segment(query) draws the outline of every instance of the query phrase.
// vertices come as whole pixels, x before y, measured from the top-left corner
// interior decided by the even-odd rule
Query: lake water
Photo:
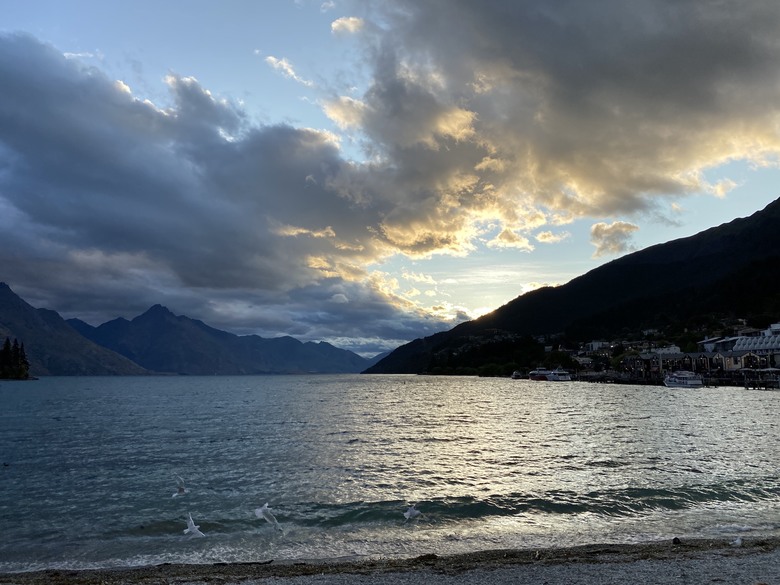
[[[0,572],[157,564],[276,560],[349,559],[445,554],[500,548],[533,548],[607,542],[638,542],[678,538],[780,535],[780,392],[722,388],[676,390],[654,387],[481,378],[347,375],[343,376],[46,378],[32,382],[0,382]],[[281,530],[256,517],[253,511],[268,501]],[[183,532],[190,513],[206,537],[188,537]],[[414,502],[423,515],[407,522],[402,513]],[[174,499],[178,475],[184,479],[189,493]]]

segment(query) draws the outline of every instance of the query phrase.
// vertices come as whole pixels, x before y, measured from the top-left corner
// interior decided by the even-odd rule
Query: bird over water
[[[185,495],[188,491],[184,485],[184,481],[181,477],[177,475],[177,491],[172,494],[172,497],[176,497]]]
[[[274,516],[271,512],[267,502],[261,507],[255,509],[255,514],[258,518],[265,519],[269,523],[273,525],[277,530],[282,531],[282,529]]]
[[[404,513],[405,521],[408,521],[417,517],[421,515],[421,511],[417,509],[413,503]]]
[[[200,531],[199,526],[195,524],[192,518],[191,513],[188,513],[187,528],[183,530],[184,534],[188,534],[191,536],[196,536],[203,537],[206,535]]]

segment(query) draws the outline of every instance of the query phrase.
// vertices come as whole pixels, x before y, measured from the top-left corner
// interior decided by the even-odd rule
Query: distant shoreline
[[[256,584],[263,579],[296,578],[296,583],[309,583],[312,577],[318,583],[396,583],[400,574],[414,573],[415,578],[425,573],[427,582],[431,579],[472,585],[480,583],[540,583],[549,578],[578,583],[610,583],[627,582],[660,583],[678,581],[681,573],[686,575],[686,583],[708,583],[714,579],[727,582],[770,583],[780,572],[780,537],[766,538],[745,538],[740,547],[733,546],[726,540],[685,540],[678,542],[667,541],[636,544],[607,544],[547,549],[491,550],[447,556],[431,554],[402,559],[382,559],[348,562],[317,561],[301,562],[281,562],[215,563],[202,565],[168,564],[141,567],[85,570],[50,570],[22,573],[0,574],[0,585],[60,585],[69,584],[142,585],[173,582],[179,584],[214,582]]]

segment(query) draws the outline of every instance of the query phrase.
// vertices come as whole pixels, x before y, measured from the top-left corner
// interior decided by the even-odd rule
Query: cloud
[[[632,234],[640,228],[637,225],[622,221],[617,221],[610,224],[601,222],[594,224],[591,228],[591,242],[596,248],[592,256],[596,258],[606,255],[622,254],[636,249],[631,243]]]
[[[0,260],[4,278],[29,302],[98,323],[118,316],[133,317],[158,302],[222,328],[271,336],[290,334],[305,339],[354,338],[353,347],[365,350],[361,340],[387,339],[382,347],[447,328],[446,320],[425,313],[366,272],[365,266],[390,254],[387,241],[378,237],[382,215],[370,205],[372,195],[365,171],[343,159],[332,134],[282,125],[254,126],[236,103],[211,93],[194,78],[171,74],[165,79],[170,105],[160,106],[136,98],[125,84],[120,84],[26,35],[0,35],[0,75],[8,84],[0,96]],[[350,197],[349,188],[359,189],[363,204]]]
[[[581,218],[595,224],[591,235],[596,257],[626,252],[640,221],[695,193],[725,197],[736,183],[726,176],[710,184],[707,171],[734,160],[766,165],[780,157],[779,115],[780,5],[770,1],[710,3],[606,0],[598,3],[495,0],[396,0],[338,4],[359,16],[336,19],[330,27],[334,34],[350,33],[354,52],[331,82],[316,86],[298,74],[288,60],[267,55],[268,66],[313,90],[340,135],[324,130],[254,122],[240,104],[213,92],[194,77],[172,72],[153,102],[137,98],[130,87],[28,35],[0,35],[0,260],[5,278],[32,303],[79,315],[80,307],[95,307],[93,318],[135,315],[157,301],[218,326],[268,335],[286,333],[309,339],[407,340],[447,327],[458,309],[435,313],[406,298],[397,283],[371,269],[392,257],[466,256],[484,245],[531,253],[534,244],[563,237],[560,227]],[[350,144],[360,153],[347,158],[340,144]]]
[[[567,232],[562,232],[557,234],[550,231],[543,231],[536,234],[535,238],[538,242],[542,243],[551,244],[557,243],[570,238],[571,234]]]
[[[703,10],[694,2],[666,3],[639,0],[627,3],[614,0],[599,3],[545,2],[400,0],[392,3],[373,3],[374,13],[363,13],[375,34],[363,40],[373,68],[372,84],[359,100],[361,111],[349,120],[371,139],[371,147],[416,182],[422,205],[432,183],[442,200],[453,195],[446,190],[447,174],[463,168],[473,169],[476,179],[462,208],[476,220],[490,214],[515,227],[524,213],[545,207],[554,216],[608,218],[654,214],[660,197],[707,193],[721,197],[730,183],[708,184],[702,171],[735,160],[765,161],[777,157],[780,139],[775,130],[778,111],[777,65],[780,51],[776,33],[780,24],[780,7],[769,1],[751,3],[723,2]]]
[[[365,104],[358,100],[345,96],[338,97],[338,98],[324,101],[323,108],[327,116],[337,124],[340,128],[345,129],[353,127],[357,127],[361,125],[365,114]]]
[[[63,56],[68,59],[90,59],[94,58],[102,60],[104,58],[101,52],[81,52],[77,53],[69,52],[64,52]]]
[[[336,234],[331,226],[327,226],[323,229],[319,230],[313,230],[301,227],[287,226],[279,226],[275,231],[276,234],[283,236],[288,236],[295,237],[303,235],[309,236],[315,238],[335,238]]]
[[[709,190],[713,195],[720,199],[725,198],[728,193],[739,185],[736,182],[730,179],[724,179],[713,184]]]
[[[331,31],[335,34],[353,34],[362,30],[365,26],[365,22],[363,19],[356,17],[341,17],[331,23]]]
[[[280,72],[286,77],[308,87],[314,87],[314,82],[305,79],[299,76],[295,71],[291,63],[287,59],[283,58],[280,59],[273,56],[268,56],[263,60],[275,70]]]
[[[403,278],[410,281],[424,284],[435,285],[436,283],[435,279],[431,276],[426,274],[420,273],[411,272],[407,270],[403,270],[402,273]]]
[[[513,230],[504,228],[494,239],[489,241],[487,245],[490,247],[499,248],[515,248],[527,251],[532,251],[534,247],[527,238],[518,234]]]
[[[120,80],[115,81],[115,87],[119,90],[130,95],[132,94],[132,92],[130,88],[127,84]]]

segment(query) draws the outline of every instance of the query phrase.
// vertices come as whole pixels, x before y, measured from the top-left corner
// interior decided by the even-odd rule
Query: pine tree
[[[11,344],[10,339],[6,337],[2,350],[0,350],[0,378],[10,378],[11,354]]]
[[[23,341],[20,345],[20,359],[19,363],[21,378],[25,379],[29,378],[29,370],[30,364],[27,358]]]
[[[20,359],[20,351],[19,346],[18,339],[14,339],[12,346],[10,360],[11,374],[13,378],[18,378],[18,367]]]
[[[11,343],[10,338],[6,337],[1,351],[0,349],[0,379],[27,379],[29,376],[29,364],[23,344],[16,339]]]

